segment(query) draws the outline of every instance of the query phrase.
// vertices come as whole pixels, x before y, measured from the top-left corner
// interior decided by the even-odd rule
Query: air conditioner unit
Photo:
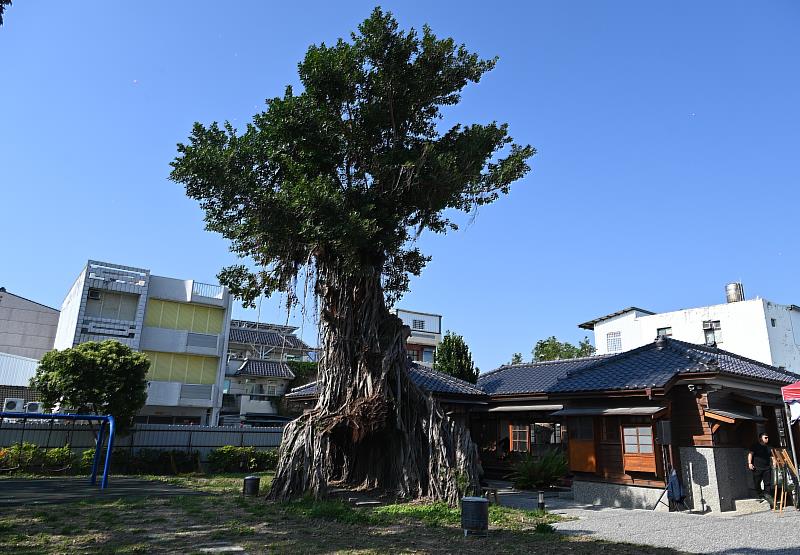
[[[3,412],[24,412],[24,399],[20,398],[5,398],[3,405]]]
[[[98,290],[94,289],[90,289],[88,293],[88,298],[94,300],[101,300],[101,292]]]
[[[29,413],[42,413],[42,404],[39,402],[27,402],[24,408],[24,412]]]

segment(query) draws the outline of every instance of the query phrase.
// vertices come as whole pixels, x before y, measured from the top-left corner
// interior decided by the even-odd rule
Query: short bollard
[[[488,511],[489,503],[488,499],[481,497],[464,497],[461,501],[461,524],[465,537],[471,535],[486,536],[488,532]]]
[[[259,491],[260,481],[260,477],[256,476],[249,476],[244,478],[243,489],[243,494],[246,496],[254,496],[258,495]]]
[[[538,509],[544,511],[545,509],[545,502],[544,491],[539,490],[541,491],[538,491]]]

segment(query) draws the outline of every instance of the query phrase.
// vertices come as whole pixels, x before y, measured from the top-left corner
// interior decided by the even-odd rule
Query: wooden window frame
[[[509,452],[520,453],[530,453],[531,449],[530,432],[530,424],[519,424],[509,423]],[[526,449],[525,451],[521,451],[514,448],[515,444],[515,439],[514,434],[516,430],[517,433],[521,432],[520,428],[524,428],[525,432],[525,441]],[[521,438],[516,441],[521,443]]]
[[[647,424],[637,423],[626,423],[620,425],[620,430],[621,446],[623,453],[623,465],[625,471],[657,473],[655,432],[651,423]],[[627,447],[626,437],[636,437],[636,451],[628,452]],[[641,441],[641,437],[648,437],[648,435],[639,433],[642,428],[646,428],[650,430],[649,438],[651,440],[646,444]],[[652,450],[648,453],[642,453],[640,447],[647,444]],[[636,434],[626,434],[626,430],[634,430]]]

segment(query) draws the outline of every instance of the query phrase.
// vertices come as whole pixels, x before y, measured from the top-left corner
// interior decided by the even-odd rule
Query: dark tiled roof
[[[689,351],[694,356],[713,366],[715,362],[722,373],[752,377],[785,384],[800,380],[800,376],[781,368],[776,367],[723,350],[702,345],[697,345],[671,339],[671,344],[676,344]]]
[[[229,334],[229,341],[235,343],[239,343],[270,346],[271,347],[283,347],[291,349],[297,349],[309,351],[312,349],[300,339],[293,335],[284,335],[271,331],[251,329],[235,328],[231,328]]]
[[[486,394],[472,384],[444,373],[419,365],[415,364],[409,367],[409,376],[414,383],[424,390],[440,395],[473,396],[482,397]],[[316,381],[294,389],[286,396],[290,398],[297,397],[313,396],[317,395]]]
[[[560,379],[566,376],[568,372],[573,372],[595,364],[610,355],[595,356],[571,359],[527,363],[512,365],[505,365],[493,371],[483,374],[478,378],[477,385],[484,392],[491,395],[500,395],[520,393],[544,393]]]
[[[636,311],[644,313],[648,315],[656,314],[650,311],[633,306],[620,310],[594,319],[583,323],[578,325],[579,328],[590,330],[593,330],[595,325],[600,322],[632,311]]]
[[[409,375],[416,385],[427,391],[440,394],[465,395],[475,395],[482,396],[486,394],[474,385],[468,382],[454,377],[445,373],[420,365],[414,364],[409,369]]]
[[[236,376],[251,376],[266,377],[290,379],[294,379],[295,376],[286,363],[256,359],[248,359],[242,365],[234,374]]]
[[[592,365],[567,374],[547,389],[547,393],[560,393],[586,391],[641,389],[649,387],[664,387],[676,376],[702,372],[717,373],[741,377],[758,379],[777,384],[791,383],[799,379],[794,375],[776,368],[726,351],[670,339],[663,339],[629,351],[605,358]]]
[[[317,394],[317,390],[316,381],[303,385],[292,389],[285,397],[291,398],[295,397],[316,396]]]

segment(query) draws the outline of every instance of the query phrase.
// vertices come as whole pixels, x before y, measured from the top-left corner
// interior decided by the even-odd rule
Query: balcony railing
[[[222,286],[197,282],[192,282],[192,294],[203,297],[217,299],[223,299],[223,290]]]
[[[88,277],[108,282],[112,282],[132,284],[138,286],[142,286],[146,285],[147,273],[133,269],[126,269],[110,265],[106,265],[95,262],[90,262],[89,265]]]

